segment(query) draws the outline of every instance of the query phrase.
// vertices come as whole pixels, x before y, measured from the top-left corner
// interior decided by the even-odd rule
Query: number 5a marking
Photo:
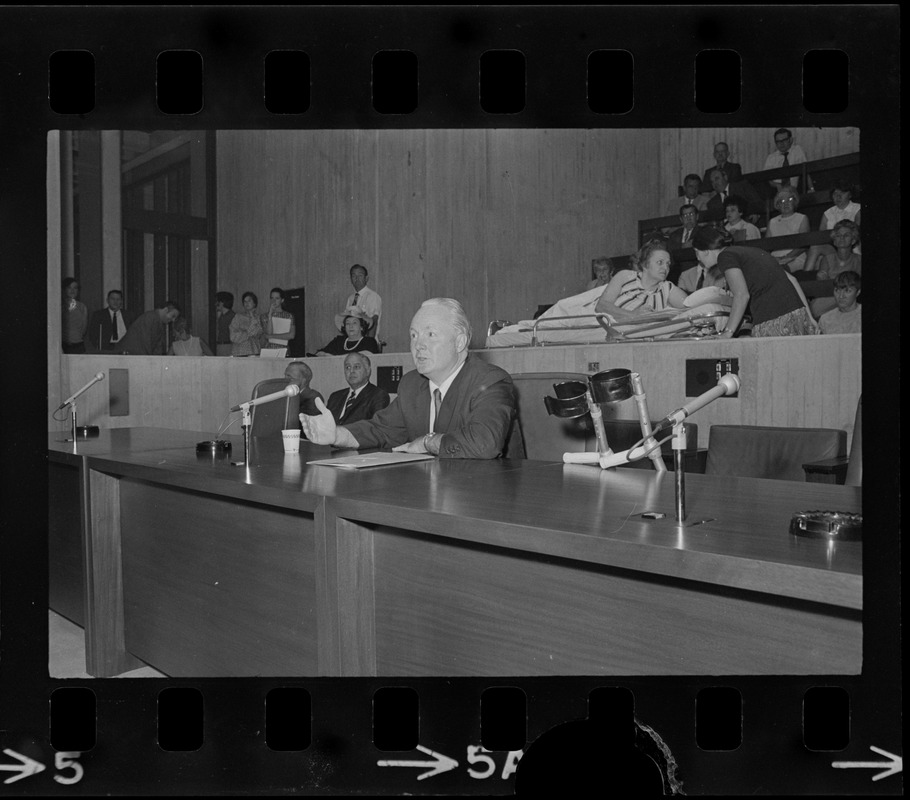
[[[82,779],[84,772],[82,765],[76,761],[81,754],[80,752],[64,751],[60,751],[55,754],[55,767],[59,772],[70,768],[73,772],[72,776],[68,776],[54,775],[54,780],[60,784],[69,785],[77,783]]]
[[[469,776],[475,779],[485,779],[491,777],[496,770],[496,763],[489,753],[493,752],[476,745],[468,745],[467,750],[467,761],[471,764],[484,764],[484,769],[467,768]],[[501,776],[504,781],[516,771],[518,762],[524,753],[521,749],[514,751],[508,751]]]

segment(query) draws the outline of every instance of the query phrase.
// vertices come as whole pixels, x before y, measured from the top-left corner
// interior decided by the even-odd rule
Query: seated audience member
[[[858,273],[851,271],[839,272],[834,281],[834,298],[836,307],[822,314],[819,320],[819,327],[822,334],[849,333],[861,333],[861,312],[862,306],[856,301],[861,290],[861,277]]]
[[[348,354],[344,361],[344,375],[349,388],[336,391],[330,395],[327,406],[337,424],[348,424],[362,420],[371,419],[375,413],[387,407],[390,403],[389,393],[369,381],[371,374],[371,364],[368,354],[361,352]]]
[[[321,402],[319,417],[300,416],[304,431],[313,443],[346,448],[391,448],[397,452],[428,453],[444,458],[498,458],[504,450],[516,411],[515,392],[511,377],[507,372],[469,353],[471,326],[460,303],[452,298],[436,298],[423,302],[410,323],[411,352],[416,368],[402,376],[395,401],[369,419],[338,427],[331,413]]]
[[[683,183],[683,194],[675,197],[670,201],[666,208],[665,216],[674,216],[678,214],[680,206],[688,204],[694,205],[699,212],[706,211],[708,199],[707,194],[701,194],[701,178],[696,174],[692,173],[685,176]]]
[[[609,283],[614,271],[614,267],[610,258],[604,256],[592,259],[592,271],[593,279],[586,285],[586,290],[594,289],[599,286],[605,286]]]
[[[686,293],[667,280],[672,261],[666,243],[658,240],[645,244],[632,259],[634,269],[618,271],[595,305],[595,311],[609,314],[617,323],[629,320],[651,311],[659,311],[669,307],[685,309]]]
[[[774,141],[776,148],[766,159],[763,169],[766,170],[783,168],[807,162],[807,158],[801,147],[792,143],[792,132],[785,128],[780,128],[774,132]],[[768,181],[775,192],[788,186],[798,190],[800,182],[800,176],[793,176],[780,180]],[[802,187],[803,191],[812,192],[811,176],[807,176],[808,186]]]
[[[845,219],[835,224],[830,234],[834,245],[831,253],[823,256],[819,270],[815,274],[819,280],[828,280],[835,279],[837,275],[850,271],[861,274],[861,254],[854,252],[854,247],[859,239],[859,228],[855,223]],[[835,297],[816,297],[811,302],[810,309],[817,320],[822,314],[835,308]]]
[[[260,316],[258,312],[258,297],[252,292],[245,292],[242,296],[242,302],[243,310],[235,314],[229,326],[230,337],[232,344],[231,356],[240,357],[258,356],[261,349],[262,329]]]
[[[62,280],[62,349],[64,354],[80,354],[86,352],[85,339],[89,321],[89,313],[87,307],[78,299],[79,289],[79,283],[74,277],[68,277]]]
[[[747,205],[743,199],[731,194],[724,203],[725,215],[724,229],[733,237],[734,241],[761,239],[761,233],[757,227],[743,218]]]
[[[704,193],[710,193],[713,189],[711,182],[710,175],[711,171],[716,168],[724,170],[730,183],[735,183],[742,180],[742,170],[740,165],[734,162],[728,161],[729,153],[728,145],[724,142],[719,142],[715,144],[713,153],[716,163],[705,170],[702,181],[701,190]]]
[[[316,356],[327,356],[344,355],[350,352],[366,351],[373,353],[379,353],[380,349],[377,341],[372,337],[366,335],[370,325],[370,318],[361,310],[355,307],[350,307],[343,313],[336,316],[335,321],[342,333],[316,352]]]
[[[785,236],[810,232],[809,219],[804,215],[796,211],[799,203],[799,196],[794,188],[786,186],[777,193],[774,199],[774,208],[781,212],[769,220],[766,233],[766,238]],[[803,269],[806,259],[807,247],[772,251],[772,255],[791,273],[802,273],[796,277],[808,277]]]
[[[165,351],[167,326],[180,316],[181,310],[175,301],[168,301],[161,308],[151,310],[139,316],[129,328],[126,334],[115,346],[114,352],[132,355],[164,355]]]
[[[232,293],[220,290],[216,295],[215,309],[216,313],[216,354],[220,356],[231,356],[232,348],[230,333],[230,325],[235,315],[233,309],[234,297]]]
[[[136,315],[123,308],[123,293],[119,290],[113,289],[108,292],[107,299],[107,307],[94,312],[89,322],[87,336],[95,350],[101,352],[112,352],[116,344],[125,334],[130,325],[135,321]]]
[[[682,226],[670,233],[667,242],[668,247],[672,250],[680,249],[686,247],[691,247],[691,238],[697,228],[698,222],[698,209],[692,204],[685,204],[679,208],[679,216]]]
[[[301,390],[297,396],[299,401],[300,413],[307,415],[318,415],[320,411],[316,404],[316,400],[323,401],[322,394],[309,386],[313,376],[312,370],[305,362],[296,361],[287,365],[284,375]]]
[[[380,295],[366,285],[369,278],[367,268],[359,264],[354,264],[349,270],[350,280],[355,292],[347,297],[345,308],[357,308],[362,311],[369,323],[368,329],[365,335],[372,337],[376,337],[378,333],[378,326],[382,309],[382,301]]]
[[[713,216],[720,217],[724,216],[726,201],[731,196],[737,196],[745,201],[747,208],[743,211],[753,222],[764,210],[764,204],[758,194],[748,181],[741,180],[734,184],[730,183],[726,171],[716,168],[710,171],[710,180],[715,193],[708,198],[707,209]]]
[[[261,316],[260,323],[265,341],[262,345],[262,349],[278,349],[287,348],[290,341],[295,338],[296,333],[293,315],[282,308],[285,297],[283,289],[275,287],[270,292],[270,304],[269,311]]]
[[[757,247],[734,245],[729,234],[719,229],[706,227],[696,232],[693,242],[700,263],[708,270],[719,270],[724,276],[733,299],[729,317],[721,336],[730,339],[738,332],[748,307],[751,312],[753,324],[752,337],[816,334],[817,327],[809,312],[805,297],[798,283],[772,255]]]
[[[854,222],[858,227],[861,223],[861,205],[852,201],[853,187],[845,181],[837,180],[834,184],[831,195],[834,205],[825,211],[820,221],[819,230],[832,230],[839,221],[846,220]],[[810,247],[805,267],[806,271],[812,271],[820,268],[818,262],[823,257],[832,253],[835,249],[830,245],[814,245]]]
[[[726,290],[727,288],[726,281],[722,273],[717,269],[712,270],[706,269],[700,262],[697,265],[682,272],[679,277],[678,284],[679,288],[688,294],[691,294],[703,288],[710,287],[717,287]]]
[[[185,318],[179,316],[173,324],[173,331],[174,337],[167,355],[186,356],[214,356],[206,342],[199,337],[193,335]]]

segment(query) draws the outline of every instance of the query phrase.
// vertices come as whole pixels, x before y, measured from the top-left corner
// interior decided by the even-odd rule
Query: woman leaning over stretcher
[[[597,312],[607,313],[618,322],[628,321],[647,313],[672,308],[685,309],[686,293],[667,279],[672,261],[665,242],[659,240],[646,243],[631,259],[634,269],[621,270],[616,273],[599,299],[595,308]]]
[[[691,240],[699,261],[708,271],[721,270],[726,280],[728,289],[734,297],[726,327],[720,334],[725,338],[732,338],[741,322],[748,306],[753,324],[752,337],[772,336],[809,335],[817,332],[817,327],[809,312],[805,297],[796,279],[769,253],[757,247],[734,245],[729,234],[714,228],[705,227],[696,231]]]

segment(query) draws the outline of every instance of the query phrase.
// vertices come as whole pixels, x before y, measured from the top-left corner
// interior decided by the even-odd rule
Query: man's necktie
[[[435,427],[439,417],[439,414],[442,401],[441,391],[438,388],[433,391],[434,409],[434,421],[431,427],[431,432],[435,432]]]
[[[359,292],[355,292],[352,305],[355,306],[358,304],[359,298]]]
[[[786,168],[790,166],[788,158],[788,153],[784,153],[783,156],[782,168]],[[781,181],[782,186],[790,184],[790,178],[782,178]]]
[[[351,390],[346,400],[341,413],[340,420],[344,418],[348,412],[353,401],[355,396],[354,390]]]
[[[111,342],[117,342],[119,338],[119,332],[118,311],[114,311],[113,314],[112,325]]]
[[[701,269],[699,276],[696,287],[696,290],[703,288],[705,276],[705,272]]]

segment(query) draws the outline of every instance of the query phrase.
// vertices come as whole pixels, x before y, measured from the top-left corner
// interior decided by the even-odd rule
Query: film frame
[[[45,290],[46,132],[54,129],[461,127],[699,127],[712,117],[673,97],[691,95],[691,72],[646,65],[656,56],[663,66],[711,47],[737,50],[744,64],[761,63],[766,74],[792,79],[743,86],[741,108],[722,117],[726,126],[852,125],[862,129],[862,182],[877,189],[869,195],[864,241],[878,260],[898,265],[899,196],[895,179],[899,162],[899,12],[896,6],[748,7],[654,7],[644,9],[591,7],[466,8],[180,9],[4,9],[0,105],[7,148],[3,156],[2,221],[10,262],[34,268],[15,272],[14,304],[21,309]],[[588,695],[600,687],[623,687],[634,695],[635,719],[659,732],[678,766],[682,792],[689,794],[790,793],[894,794],[901,791],[900,775],[873,781],[874,769],[832,770],[831,761],[878,762],[870,747],[901,755],[901,697],[898,487],[895,463],[867,464],[866,529],[878,533],[864,559],[864,663],[860,676],[527,679],[523,678],[434,680],[330,679],[272,680],[61,681],[47,677],[47,544],[33,518],[47,506],[44,409],[11,386],[13,427],[4,468],[4,487],[35,486],[27,504],[5,503],[0,644],[0,745],[47,765],[45,773],[1,787],[11,794],[267,793],[281,791],[321,794],[372,793],[509,794],[514,778],[475,779],[465,772],[466,746],[480,746],[479,698],[490,687],[517,686],[527,695],[526,753],[547,730],[576,721],[580,743],[591,737]],[[366,55],[382,49],[434,53],[420,59],[421,76],[444,77],[447,63],[472,62],[486,49],[516,49],[553,80],[528,80],[526,111],[502,124],[491,123],[469,91],[424,103],[406,120],[384,118],[371,110]],[[377,753],[371,738],[370,701],[377,688],[409,686],[420,694],[420,745],[457,759],[463,768],[416,783],[417,770],[377,770],[378,758],[422,759],[421,755]],[[262,53],[286,48],[308,50],[331,65],[332,103],[315,99],[303,119],[270,114],[260,98]],[[899,309],[895,293],[876,280],[865,293],[880,313],[863,343],[863,377],[875,418],[884,420],[899,398]],[[626,115],[595,115],[563,87],[584,77],[584,54],[598,50],[628,50],[635,55],[635,105]],[[156,109],[149,69],[133,70],[166,49],[195,49],[204,55],[204,110],[186,119],[166,118]],[[86,685],[96,696],[98,746],[66,762],[50,746],[49,703],[54,689]],[[849,55],[849,107],[841,114],[810,114],[805,110],[794,73],[806,51],[834,48]],[[263,702],[269,688],[303,685],[312,697],[312,745],[301,753],[270,751],[263,741]],[[841,752],[809,752],[801,742],[800,713],[805,692],[820,685],[844,688],[850,697],[850,745]],[[95,55],[95,105],[90,114],[62,119],[47,104],[47,59],[58,50],[89,50]],[[204,692],[205,744],[198,751],[165,753],[157,748],[155,704],[164,688],[194,687]],[[700,689],[734,687],[743,697],[743,742],[736,751],[700,751],[694,737],[694,701]],[[26,375],[28,387],[45,385],[45,351],[39,338],[10,353],[11,376]],[[867,453],[893,453],[890,429],[867,425]],[[340,31],[360,60],[332,56],[324,43]],[[553,47],[553,29],[576,33],[570,47]],[[506,754],[493,753],[494,776],[505,771]],[[553,785],[570,783],[568,770],[553,769]],[[3,321],[10,342],[21,311]],[[305,17],[307,46],[291,29]],[[78,784],[53,781],[81,773]]]

